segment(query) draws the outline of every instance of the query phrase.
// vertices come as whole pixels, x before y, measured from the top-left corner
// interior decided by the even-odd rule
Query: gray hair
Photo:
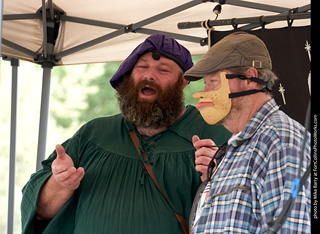
[[[278,77],[272,70],[268,69],[259,68],[255,70],[259,71],[258,72],[258,77],[256,77],[266,82],[270,81],[270,82],[273,87],[275,83],[278,79]],[[228,68],[227,70],[228,70],[233,74],[241,75],[245,75],[245,71],[250,68],[248,67],[236,67],[232,68]]]

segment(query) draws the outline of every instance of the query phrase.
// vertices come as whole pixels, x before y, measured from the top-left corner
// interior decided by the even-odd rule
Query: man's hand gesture
[[[66,154],[64,148],[60,145],[56,146],[57,157],[53,162],[51,166],[52,172],[53,174],[44,185],[41,189],[37,205],[36,218],[42,220],[49,220],[53,218],[61,209],[72,196],[74,192],[79,186],[81,181],[85,174],[84,169],[80,166],[77,170],[74,166],[73,160],[70,156]]]
[[[74,164],[71,157],[67,154],[66,154],[64,149],[62,145],[58,145],[56,146],[57,158],[53,161],[52,166],[52,170],[53,176],[57,183],[65,188],[69,189],[74,190],[78,188],[80,184],[80,182],[84,176],[85,173],[83,168],[81,167],[80,166],[77,170],[74,166]]]
[[[196,150],[195,155],[195,161],[196,167],[195,169],[200,172],[201,172],[201,180],[204,181],[207,179],[207,174],[208,166],[212,158],[216,152],[218,148],[216,147],[211,147],[216,144],[210,139],[204,139],[200,140],[200,138],[196,135],[194,135],[192,139],[193,144]]]

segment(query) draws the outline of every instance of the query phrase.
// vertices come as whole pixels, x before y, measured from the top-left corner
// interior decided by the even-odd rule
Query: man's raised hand
[[[74,166],[74,164],[71,157],[67,154],[66,154],[64,149],[62,145],[57,145],[56,148],[57,158],[53,161],[52,166],[52,170],[53,176],[56,182],[63,187],[69,189],[74,190],[78,188],[83,177],[85,173],[83,168],[81,167],[80,166],[77,170]]]
[[[208,166],[211,160],[218,148],[216,147],[211,147],[216,144],[210,139],[204,139],[200,140],[200,138],[196,135],[194,135],[192,139],[193,144],[196,150],[195,155],[195,162],[196,166],[195,169],[200,172],[202,173],[201,178],[202,181],[205,181],[207,178],[207,172]]]

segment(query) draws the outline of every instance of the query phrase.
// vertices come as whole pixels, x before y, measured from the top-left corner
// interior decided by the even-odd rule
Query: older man
[[[272,96],[271,88],[277,78],[271,70],[271,59],[264,43],[256,36],[243,32],[236,32],[224,38],[210,48],[206,55],[192,68],[185,73],[185,78],[190,81],[197,80],[203,78],[205,83],[204,91],[195,93],[194,97],[199,100],[198,108],[206,121],[210,124],[221,123],[234,134],[229,140],[227,144],[220,146],[209,166],[206,181],[199,189],[192,210],[189,223],[193,233],[267,233],[269,224],[274,232],[279,228],[279,233],[310,233],[310,177],[303,185],[296,198],[291,211],[282,226],[271,225],[280,215],[291,195],[291,190],[294,178],[299,178],[299,154],[306,142],[302,164],[302,175],[310,163],[310,133],[304,143],[304,127],[281,111]],[[207,146],[215,145],[213,139],[204,139],[194,136],[193,140],[196,150],[196,160],[203,160],[215,153],[216,149]]]
[[[21,208],[23,233],[36,233],[37,231],[45,233],[74,233],[85,234],[113,233],[117,234],[148,233],[184,233],[193,200],[197,189],[201,182],[199,175],[195,169],[194,150],[192,143],[192,136],[197,133],[202,137],[211,138],[218,142],[223,143],[230,137],[230,133],[222,126],[210,126],[205,123],[197,109],[192,106],[185,107],[183,99],[183,90],[188,82],[183,79],[183,73],[193,65],[189,51],[173,39],[162,34],[157,34],[149,37],[133,51],[121,65],[110,81],[112,86],[118,91],[118,97],[121,113],[114,116],[98,118],[88,122],[72,137],[61,145],[57,145],[56,150],[43,164],[43,169],[33,174],[24,188]]]

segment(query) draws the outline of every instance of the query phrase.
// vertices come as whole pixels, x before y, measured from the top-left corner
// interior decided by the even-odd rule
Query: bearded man
[[[55,151],[42,163],[43,168],[34,174],[24,188],[21,208],[23,233],[117,233],[140,233],[185,233],[192,202],[201,179],[196,169],[192,136],[197,135],[203,138],[211,138],[218,144],[226,142],[231,135],[224,127],[206,124],[196,107],[184,105],[183,90],[188,82],[183,79],[183,73],[193,65],[189,51],[173,39],[162,34],[156,34],[149,37],[133,51],[121,65],[110,81],[111,85],[118,91],[117,95],[121,113],[114,116],[98,118],[90,121],[80,128],[75,135],[61,145],[57,145]],[[208,167],[203,161],[199,167]]]

